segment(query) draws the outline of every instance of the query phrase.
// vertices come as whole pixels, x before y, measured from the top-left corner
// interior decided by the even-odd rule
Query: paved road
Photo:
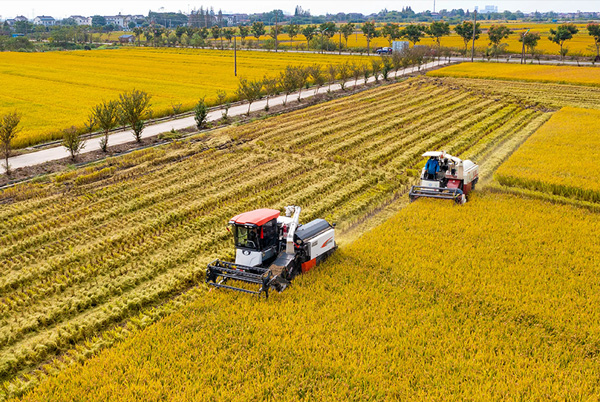
[[[13,169],[40,164],[46,162],[62,159],[71,156],[65,147],[59,146],[49,148],[9,158],[9,166]],[[194,116],[162,122],[147,126],[142,133],[142,139],[174,130],[184,129],[195,125]],[[133,142],[134,138],[131,130],[113,132],[109,137],[109,146]],[[245,103],[229,108],[229,116],[238,116],[247,113],[249,104]],[[94,138],[87,141],[82,153],[100,150],[100,138]],[[269,98],[269,106],[282,105],[285,99],[285,95]],[[255,111],[263,110],[266,105],[265,99],[252,103],[250,110]],[[222,110],[214,110],[209,113],[208,120],[213,121],[222,118]],[[390,73],[391,77],[406,75],[416,71],[416,67],[398,71],[398,73]],[[302,99],[310,98],[316,94],[316,89],[302,90]],[[448,63],[444,61],[438,63],[437,61],[423,65],[422,69],[428,69]],[[288,101],[297,100],[298,92],[288,95]],[[333,92],[341,90],[340,84],[335,84],[330,87]],[[326,93],[329,87],[325,86],[319,89],[318,94]],[[346,86],[351,88],[354,86],[354,80],[349,80]],[[5,169],[2,163],[0,173],[4,173]],[[359,84],[364,84],[364,79],[358,81]],[[367,81],[374,82],[374,76]]]
[[[531,64],[560,65],[581,66],[600,66],[598,63],[595,63],[583,61],[570,61],[566,60],[562,62],[558,60],[539,60],[541,61],[534,60],[532,64],[532,60],[526,58],[526,64]],[[510,55],[510,58],[508,59],[508,63],[521,64],[521,57],[518,55]],[[453,62],[471,62],[471,58],[457,57],[452,57],[451,60]],[[498,62],[494,57],[489,60],[490,63],[507,63],[507,57],[502,57],[498,59]],[[478,58],[473,59],[477,62],[488,62],[488,59]]]

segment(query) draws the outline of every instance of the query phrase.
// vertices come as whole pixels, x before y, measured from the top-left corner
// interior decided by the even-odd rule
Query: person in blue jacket
[[[426,169],[426,179],[429,180],[434,180],[436,179],[436,175],[440,170],[439,162],[438,162],[437,158],[433,157],[430,157],[425,167]]]

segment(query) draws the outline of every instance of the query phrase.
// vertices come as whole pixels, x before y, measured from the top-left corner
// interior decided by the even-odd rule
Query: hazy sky
[[[225,12],[234,12],[250,13],[268,11],[278,7],[287,13],[292,13],[296,5],[310,10],[312,14],[318,14],[344,12],[359,12],[367,14],[386,8],[390,10],[397,10],[409,5],[416,11],[433,10],[433,0],[382,1],[378,0],[331,0],[327,1],[303,0],[264,0],[260,1],[220,0],[202,0],[197,2],[189,0],[109,0],[96,1],[82,0],[0,0],[0,19],[11,18],[21,14],[30,18],[37,15],[50,15],[56,18],[63,18],[70,15],[79,14],[87,16],[95,14],[107,15],[120,13],[127,14],[140,14],[147,15],[149,10],[180,11],[186,12],[195,8],[213,6],[216,10],[221,9]],[[542,11],[573,12],[578,10],[585,11],[600,11],[600,0],[496,0],[436,0],[436,10],[460,8],[473,10],[475,6],[496,5],[500,11],[506,10],[530,12],[535,10]]]

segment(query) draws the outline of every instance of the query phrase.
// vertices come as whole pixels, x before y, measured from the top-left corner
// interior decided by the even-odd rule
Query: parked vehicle
[[[380,55],[385,54],[392,54],[393,49],[389,47],[381,47],[376,50],[376,53]]]

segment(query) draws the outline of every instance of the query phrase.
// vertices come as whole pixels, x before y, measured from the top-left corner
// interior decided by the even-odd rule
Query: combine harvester
[[[337,249],[334,226],[323,219],[317,219],[303,225],[298,224],[301,208],[297,206],[287,206],[285,216],[280,216],[280,211],[272,209],[260,209],[240,214],[232,218],[229,222],[234,238],[236,250],[235,263],[218,260],[208,264],[206,279],[208,285],[260,295],[263,291],[267,298],[271,288],[281,292],[288,286],[296,275],[307,272],[325,259]],[[228,285],[230,280],[259,286],[258,290],[254,290]]]
[[[467,200],[467,195],[474,189],[479,177],[479,166],[470,160],[461,160],[460,158],[438,151],[428,151],[421,156],[430,158],[421,173],[421,182],[419,186],[412,186],[409,196],[411,202],[422,197],[453,200],[458,204],[464,204]]]

